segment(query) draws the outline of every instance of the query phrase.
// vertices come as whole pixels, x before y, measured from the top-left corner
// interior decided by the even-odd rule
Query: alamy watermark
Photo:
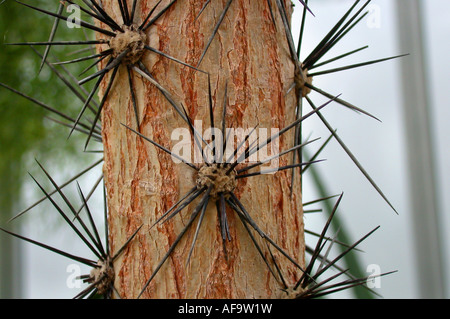
[[[382,11],[380,6],[376,4],[371,4],[367,7],[368,13],[366,21],[366,24],[369,29],[380,29],[382,25],[382,15],[381,13]]]
[[[81,288],[81,283],[80,279],[81,273],[81,268],[79,265],[73,264],[69,264],[66,269],[66,272],[69,273],[66,280],[66,284],[69,289],[77,289]]]
[[[373,289],[377,289],[381,288],[381,267],[377,264],[370,264],[369,266],[368,264],[366,271],[370,274],[367,278],[366,284],[368,288]]]
[[[75,4],[71,4],[67,6],[66,11],[71,14],[68,16],[66,21],[67,27],[72,29],[75,28],[81,28],[81,10],[79,6]]]

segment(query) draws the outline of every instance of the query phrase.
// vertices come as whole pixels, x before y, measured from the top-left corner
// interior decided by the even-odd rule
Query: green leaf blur
[[[67,139],[70,130],[44,117],[52,115],[28,100],[0,87],[0,154],[0,202],[2,207],[0,219],[4,220],[6,214],[11,214],[8,208],[19,199],[21,183],[28,176],[27,171],[33,171],[33,158],[37,158],[41,161],[48,161],[55,165],[63,165],[68,156],[78,155],[81,151],[80,137],[76,134]],[[4,45],[5,43],[47,41],[55,19],[11,1],[6,1],[1,5],[0,16],[0,33],[2,37],[0,55],[0,82],[13,88],[50,106],[76,117],[81,105],[71,92],[51,71],[49,67],[45,65],[39,74],[41,59],[29,46]],[[63,20],[61,21],[54,40],[84,39],[87,35],[81,30],[68,28]],[[53,62],[56,55],[59,59],[65,59],[71,51],[79,49],[72,47],[52,46],[48,61]],[[39,1],[39,6],[55,13],[58,5],[57,1]],[[81,165],[90,157],[82,153],[74,162]],[[70,70],[74,75],[81,72],[83,65],[70,66]],[[41,55],[45,51],[45,46],[34,47]]]

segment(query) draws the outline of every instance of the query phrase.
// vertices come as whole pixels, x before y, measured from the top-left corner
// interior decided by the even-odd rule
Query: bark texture
[[[195,171],[183,164],[175,164],[170,156],[123,127],[121,123],[137,129],[125,65],[120,69],[102,116],[102,123],[105,159],[104,172],[108,200],[111,250],[116,251],[140,225],[144,225],[135,239],[115,263],[116,282],[115,286],[123,298],[135,298],[190,217],[193,204],[166,223],[151,228],[155,221],[195,185]],[[295,119],[295,95],[284,95],[295,76],[281,20],[274,0],[272,6],[277,24],[275,29],[266,1],[234,0],[213,42],[199,68],[210,73],[216,126],[222,123],[222,102],[226,81],[228,85],[227,127],[248,129],[258,124],[260,128],[283,128]],[[141,298],[283,298],[282,287],[269,271],[236,214],[228,207],[227,212],[232,240],[226,244],[228,260],[224,258],[221,235],[215,205],[209,204],[190,263],[185,265],[197,223],[195,223],[145,291]],[[298,174],[292,198],[288,195],[292,176],[289,170],[270,175],[258,176],[239,180],[235,192],[259,227],[303,267],[304,261],[303,219]],[[227,1],[213,0],[199,18],[195,20],[205,1],[193,0],[180,0],[147,31],[147,44],[191,65],[196,65]],[[158,82],[171,93],[175,100],[185,106],[191,118],[203,121],[203,130],[209,127],[207,76],[154,53],[147,51],[141,60]],[[176,128],[187,128],[186,124],[154,85],[135,73],[132,79],[137,91],[141,133],[169,149],[177,142],[170,138]],[[292,285],[302,274],[295,266],[273,248],[271,248],[288,284]],[[137,19],[144,19],[157,0],[138,1]],[[283,150],[293,146],[293,130],[280,138],[279,149]],[[105,10],[119,20],[120,12],[115,1],[104,1]],[[265,243],[254,233],[269,260],[270,254]],[[279,165],[291,164],[291,155],[281,157]],[[169,1],[163,0],[158,8],[163,8]],[[285,5],[290,8],[290,0]]]

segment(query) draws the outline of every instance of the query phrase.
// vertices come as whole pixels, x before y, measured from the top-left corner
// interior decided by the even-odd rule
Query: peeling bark
[[[155,221],[195,185],[194,170],[183,164],[175,164],[170,156],[123,127],[121,122],[137,130],[128,82],[126,67],[121,66],[102,115],[102,122],[105,159],[104,172],[108,201],[111,251],[115,252],[140,225],[145,225],[134,240],[115,263],[115,287],[123,298],[136,298],[155,268],[190,217],[193,205],[168,222],[151,228]],[[294,78],[294,70],[279,14],[275,14],[278,26],[274,27],[266,1],[234,0],[200,68],[210,73],[216,126],[221,126],[222,102],[226,81],[228,85],[227,127],[248,129],[258,124],[260,128],[276,128],[281,129],[295,120],[295,94],[284,95]],[[232,240],[226,244],[228,260],[224,258],[222,243],[215,205],[209,204],[189,266],[185,266],[196,224],[190,230],[150,284],[141,298],[283,298],[282,287],[269,271],[237,216],[230,208],[227,212]],[[303,220],[299,182],[295,184],[293,196],[289,197],[291,177],[289,170],[273,174],[240,179],[235,192],[260,228],[300,264],[304,266]],[[213,0],[199,18],[195,20],[205,1],[183,0],[173,6],[147,32],[147,42],[153,47],[191,65],[196,65],[227,0]],[[207,76],[151,52],[146,52],[142,59],[157,81],[172,94],[176,101],[184,105],[192,119],[203,121],[203,129],[209,128]],[[171,141],[171,133],[177,128],[187,128],[186,124],[154,85],[135,73],[133,79],[136,89],[141,133],[170,150],[177,141]],[[291,286],[302,274],[295,266],[272,248],[287,281]],[[137,19],[143,19],[155,4],[156,0],[139,1]],[[280,138],[279,149],[283,150],[293,146],[293,130]],[[118,18],[121,14],[115,1],[107,1],[104,5],[107,12]],[[291,156],[287,155],[280,159],[280,166],[291,164]],[[255,234],[268,259],[270,254],[265,243]],[[169,1],[163,0],[158,8],[163,8]],[[275,13],[276,3],[271,1]]]

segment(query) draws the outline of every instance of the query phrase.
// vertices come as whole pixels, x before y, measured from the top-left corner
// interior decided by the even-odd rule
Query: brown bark
[[[195,171],[182,164],[175,164],[170,156],[123,127],[121,123],[136,129],[126,70],[125,65],[120,69],[102,116],[102,123],[105,159],[104,172],[108,202],[111,251],[117,250],[140,225],[144,225],[136,238],[115,263],[115,286],[123,298],[135,298],[188,220],[193,208],[192,204],[170,221],[151,228],[154,222],[195,184]],[[275,0],[272,4],[278,26],[274,28],[266,1],[234,0],[200,68],[210,73],[216,125],[220,127],[225,83],[228,82],[227,127],[250,129],[257,124],[262,128],[282,128],[294,120],[295,95],[284,95],[294,78],[294,70]],[[185,266],[196,225],[192,227],[148,287],[142,298],[283,298],[282,287],[269,271],[237,216],[231,209],[227,209],[232,239],[227,245],[228,261],[224,257],[215,204],[209,204],[189,266]],[[290,171],[282,171],[272,175],[265,175],[239,180],[236,193],[260,228],[300,264],[304,265],[303,219],[299,183],[297,178],[292,199],[289,195]],[[227,0],[213,0],[197,21],[194,21],[205,1],[185,0],[178,2],[147,31],[147,42],[151,46],[195,67]],[[203,129],[209,128],[207,76],[151,52],[146,52],[142,60],[158,82],[171,93],[176,101],[184,105],[192,119],[203,121]],[[171,134],[175,128],[187,128],[186,124],[154,85],[135,73],[133,81],[137,89],[141,133],[169,149],[178,141],[171,141]],[[271,248],[290,286],[300,277],[300,271],[273,248]],[[144,19],[157,0],[138,1],[138,19]],[[280,139],[280,151],[293,146],[293,130]],[[104,2],[106,11],[118,18],[120,14],[115,1]],[[254,233],[269,260],[270,254],[265,243]],[[291,156],[285,156],[279,160],[281,165],[291,164]],[[158,8],[163,8],[169,1],[162,1]]]

